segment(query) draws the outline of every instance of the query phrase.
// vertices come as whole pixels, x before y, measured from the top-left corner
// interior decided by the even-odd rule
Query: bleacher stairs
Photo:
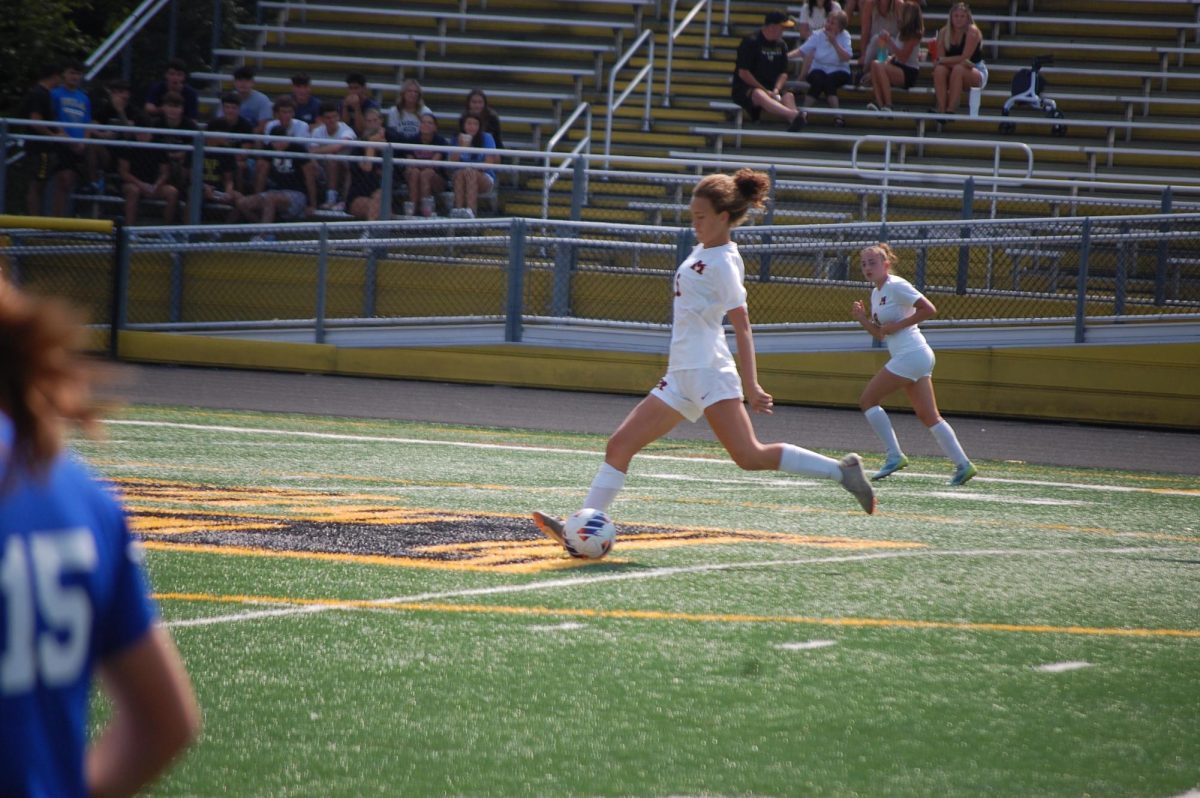
[[[615,112],[610,144],[615,168],[645,170],[649,166],[619,162],[622,155],[708,158],[719,150],[726,159],[770,163],[784,160],[845,166],[855,141],[865,135],[923,136],[929,141],[906,149],[905,162],[920,168],[992,169],[994,140],[1019,141],[1034,149],[1035,174],[1082,180],[1134,181],[1200,187],[1200,21],[1196,0],[976,0],[970,5],[984,36],[990,75],[978,119],[959,114],[939,135],[928,115],[933,102],[931,68],[924,63],[921,82],[910,92],[899,90],[893,119],[865,112],[870,89],[843,89],[846,127],[834,128],[831,113],[817,107],[803,133],[787,133],[782,122],[743,123],[729,100],[729,78],[739,37],[755,31],[771,4],[735,4],[728,35],[720,35],[721,4],[714,6],[710,56],[703,58],[702,15],[675,40],[670,102],[664,103],[669,4],[607,0],[486,0],[478,5],[459,0],[429,0],[404,6],[364,0],[347,5],[263,1],[264,21],[244,30],[255,44],[227,55],[224,74],[241,61],[259,66],[263,90],[278,94],[292,72],[302,69],[312,74],[317,95],[334,99],[347,71],[364,71],[385,107],[394,102],[396,85],[403,77],[419,78],[447,133],[470,87],[484,87],[502,118],[507,147],[539,147],[581,98],[593,104],[593,153],[603,151],[609,69],[645,25],[654,30],[656,62],[650,130],[643,130],[639,93]],[[668,207],[680,203],[679,185],[593,177],[584,219],[629,222],[681,219]],[[1053,135],[1051,120],[1021,107],[1011,115],[1017,132],[1005,137],[997,128],[1013,74],[1041,53],[1054,53],[1057,63],[1046,69],[1047,91],[1065,114],[1066,136]],[[856,219],[872,209],[850,179],[817,195],[783,192],[776,198],[780,208],[812,209]],[[501,213],[540,216],[543,179],[522,177],[515,186],[506,180],[501,190]],[[891,220],[955,213],[954,202],[928,197],[909,201],[897,196],[888,209]],[[563,219],[569,214],[570,178],[555,183],[550,215]],[[930,2],[927,38],[944,22],[946,4]],[[998,214],[1029,215],[1029,204],[1000,203]],[[618,77],[632,76],[646,61],[639,52]],[[940,139],[979,142],[971,150],[943,143]],[[683,19],[691,4],[680,3],[675,20]],[[575,128],[565,139],[577,142],[582,128]],[[689,172],[683,165],[654,171]],[[784,212],[777,221],[796,221]]]

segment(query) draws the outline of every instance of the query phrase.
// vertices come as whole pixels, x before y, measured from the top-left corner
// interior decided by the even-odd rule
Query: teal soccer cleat
[[[977,475],[977,469],[971,462],[958,466],[952,478],[948,484],[952,486],[959,486],[963,485]]]
[[[898,471],[907,467],[909,463],[908,458],[902,454],[896,459],[888,459],[882,467],[872,476],[872,480],[877,481],[885,478]]]

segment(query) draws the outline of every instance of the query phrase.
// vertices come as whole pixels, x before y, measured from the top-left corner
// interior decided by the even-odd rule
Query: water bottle
[[[880,63],[886,63],[888,59],[888,52],[885,47],[881,45],[878,49],[876,55],[876,60]]]

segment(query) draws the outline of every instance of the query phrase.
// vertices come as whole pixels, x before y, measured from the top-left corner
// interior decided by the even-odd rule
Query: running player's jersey
[[[83,465],[65,454],[58,458],[43,479],[34,480],[22,472],[0,477],[0,619],[0,795],[39,798],[85,795],[84,762],[86,720],[92,673],[96,663],[143,639],[156,614],[121,510],[112,496],[92,478]],[[13,431],[9,419],[0,413],[0,476],[8,472]]]
[[[708,249],[699,244],[677,269],[674,280],[673,324],[668,369],[717,368],[734,363],[726,338],[722,322],[726,313],[744,305],[748,296],[744,286],[745,268],[736,244],[730,243]]]
[[[890,273],[882,288],[873,288],[871,295],[871,308],[873,320],[878,324],[885,324],[901,320],[913,314],[915,302],[925,297],[910,282]],[[929,346],[917,325],[912,325],[885,337],[890,355],[898,355]]]

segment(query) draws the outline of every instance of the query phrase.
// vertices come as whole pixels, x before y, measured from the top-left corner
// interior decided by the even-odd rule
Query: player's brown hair
[[[0,275],[0,411],[11,420],[14,433],[7,472],[0,480],[0,488],[7,483],[9,475],[19,469],[39,473],[46,468],[62,448],[65,423],[76,423],[88,431],[95,431],[98,410],[92,398],[91,386],[94,370],[83,354],[84,330],[78,315],[61,300],[30,296],[10,285]]]
[[[888,265],[889,270],[895,266],[899,259],[895,252],[887,242],[881,242],[865,247],[861,250],[860,255],[870,251],[878,251]]]
[[[766,173],[744,168],[732,175],[721,173],[709,175],[702,179],[693,190],[693,196],[708,199],[716,213],[729,212],[731,226],[736,226],[742,222],[751,208],[761,208],[764,204],[770,185],[769,177]]]

